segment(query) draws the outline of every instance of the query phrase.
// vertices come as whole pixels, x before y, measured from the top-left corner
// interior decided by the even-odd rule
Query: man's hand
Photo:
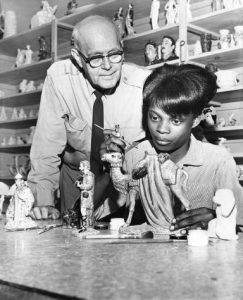
[[[60,212],[55,208],[51,206],[36,206],[30,211],[29,215],[32,219],[37,220],[53,219],[54,220],[58,219],[60,216]]]
[[[100,157],[102,157],[102,155],[108,152],[118,152],[123,153],[125,150],[126,145],[124,141],[122,139],[119,132],[114,131],[116,130],[108,129],[104,129],[104,131],[105,141],[101,144],[100,149]]]
[[[204,207],[201,208],[193,209],[182,213],[174,218],[172,221],[172,225],[170,226],[170,230],[172,231],[183,228],[194,229],[199,227],[203,229],[207,229],[209,221],[216,217],[216,215],[215,210],[214,210]]]

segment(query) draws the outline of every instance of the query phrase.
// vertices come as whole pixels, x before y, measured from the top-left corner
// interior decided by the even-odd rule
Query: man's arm
[[[55,218],[58,214],[54,207],[54,191],[59,187],[59,166],[61,162],[60,156],[66,144],[66,132],[63,119],[62,118],[63,112],[60,100],[61,98],[55,88],[54,83],[51,77],[47,75],[43,88],[40,105],[38,120],[33,140],[30,154],[31,164],[31,169],[28,178],[28,183],[35,197],[36,203],[31,215],[34,218],[41,219],[43,214],[43,218]]]

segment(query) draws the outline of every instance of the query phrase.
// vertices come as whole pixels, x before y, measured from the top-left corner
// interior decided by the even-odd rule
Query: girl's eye
[[[176,125],[180,125],[181,124],[181,120],[177,119],[172,119],[171,123],[172,121],[172,124]]]
[[[153,121],[157,121],[158,120],[158,116],[154,114],[150,114],[150,119]]]

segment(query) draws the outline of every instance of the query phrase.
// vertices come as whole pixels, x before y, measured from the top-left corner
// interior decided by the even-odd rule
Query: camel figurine
[[[155,228],[162,228],[162,231],[169,234],[169,227],[171,222],[174,217],[172,203],[173,195],[175,195],[183,204],[186,210],[190,209],[190,205],[184,194],[185,189],[188,176],[186,172],[180,168],[170,160],[170,156],[167,154],[151,155],[145,152],[145,158],[137,164],[131,175],[122,173],[121,170],[123,159],[123,154],[110,152],[103,155],[102,160],[111,164],[111,170],[110,172],[114,187],[123,194],[126,199],[126,205],[129,206],[129,215],[123,228],[130,226],[137,198],[140,195],[145,212],[150,225]]]

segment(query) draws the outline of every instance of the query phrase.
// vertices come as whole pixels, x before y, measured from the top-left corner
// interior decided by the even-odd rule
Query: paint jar
[[[120,227],[124,225],[125,223],[124,219],[122,218],[113,218],[110,220],[109,229],[112,231],[114,231],[118,232]]]
[[[191,246],[199,246],[199,247],[203,246],[207,246],[208,244],[208,231],[206,230],[197,229],[193,230],[189,230],[188,237],[187,236],[188,241],[188,245]]]

